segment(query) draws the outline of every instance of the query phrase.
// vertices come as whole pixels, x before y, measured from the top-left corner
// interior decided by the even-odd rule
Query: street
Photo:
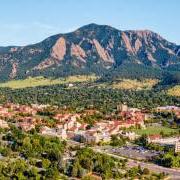
[[[170,175],[171,179],[175,180],[179,180],[180,178],[180,169],[178,169],[168,168],[151,163],[144,162],[137,160],[135,160],[128,158],[123,157],[114,153],[113,154],[112,148],[105,148],[105,146],[95,146],[97,147],[92,147],[90,148],[96,152],[105,154],[118,159],[126,159],[128,160],[127,164],[128,168],[130,168],[135,167],[139,165],[143,168],[147,168],[151,171],[157,173],[161,173],[163,172]],[[80,143],[71,140],[67,140],[68,144],[73,146],[80,145],[81,147],[85,147],[84,144]]]
[[[144,162],[136,160],[133,160],[128,158],[127,166],[130,168],[133,167],[140,165],[143,168],[147,168],[151,171],[157,173],[161,173],[163,172],[170,175],[170,177],[174,180],[179,180],[180,178],[180,169],[167,168],[160,166],[159,166],[155,164]],[[95,148],[91,148],[95,151],[101,153],[106,154],[115,158],[120,159],[126,159],[126,158],[119,156],[115,154],[113,154],[110,152],[109,152],[102,150],[99,146],[99,148],[97,147],[93,147]]]

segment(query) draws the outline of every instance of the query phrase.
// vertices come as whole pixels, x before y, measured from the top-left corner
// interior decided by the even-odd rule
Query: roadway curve
[[[151,171],[156,173],[160,173],[165,172],[163,173],[170,174],[168,175],[172,178],[170,179],[176,180],[180,180],[180,169],[178,169],[168,168],[156,165],[156,164],[144,162],[136,160],[129,159],[128,160],[127,165],[129,168],[134,167],[139,165],[143,168],[147,168]],[[112,157],[119,159],[127,159],[127,158],[122,157],[111,153],[106,152],[96,148],[91,148],[95,151],[101,153],[106,154]]]

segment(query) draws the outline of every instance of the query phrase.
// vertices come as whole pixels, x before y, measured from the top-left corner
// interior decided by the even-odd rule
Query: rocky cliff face
[[[153,67],[165,68],[171,65],[178,64],[180,63],[180,47],[173,43],[171,43],[164,39],[159,35],[148,30],[140,31],[121,31],[109,26],[91,24],[82,27],[71,33],[64,34],[60,34],[50,37],[39,43],[23,47],[0,47],[0,75],[5,79],[9,79],[42,74],[44,73],[53,75],[52,74],[57,71],[66,71],[67,66],[76,69],[77,67],[77,73],[83,69],[91,69],[91,67],[96,67],[95,69],[100,67],[105,70],[117,67],[123,64],[132,64],[132,63],[145,65]]]

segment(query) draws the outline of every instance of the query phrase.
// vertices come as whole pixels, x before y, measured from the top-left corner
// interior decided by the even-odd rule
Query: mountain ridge
[[[44,75],[47,76],[66,76],[69,74],[103,73],[111,69],[119,67],[125,64],[128,65],[133,64],[162,69],[167,68],[170,66],[175,66],[180,64],[180,46],[166,40],[158,34],[149,30],[130,30],[122,31],[107,25],[98,25],[93,23],[81,27],[74,31],[69,33],[53,35],[38,43],[25,46],[16,46],[0,47],[0,70],[1,80],[5,80],[23,78],[30,76]]]

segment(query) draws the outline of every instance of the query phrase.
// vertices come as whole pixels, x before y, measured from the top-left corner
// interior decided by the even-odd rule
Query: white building
[[[177,141],[175,144],[175,151],[176,153],[180,152],[180,141]]]
[[[117,110],[121,112],[124,111],[128,111],[128,107],[127,104],[123,103],[125,104],[121,104],[117,106]]]
[[[66,130],[62,129],[54,128],[50,128],[46,126],[41,129],[41,134],[45,135],[54,136],[61,137],[59,138],[66,139],[67,137]]]
[[[62,139],[66,139],[67,137],[67,135],[66,130],[62,129],[57,129],[57,135],[61,137]]]
[[[9,128],[9,126],[7,122],[3,120],[0,120],[0,128]]]

